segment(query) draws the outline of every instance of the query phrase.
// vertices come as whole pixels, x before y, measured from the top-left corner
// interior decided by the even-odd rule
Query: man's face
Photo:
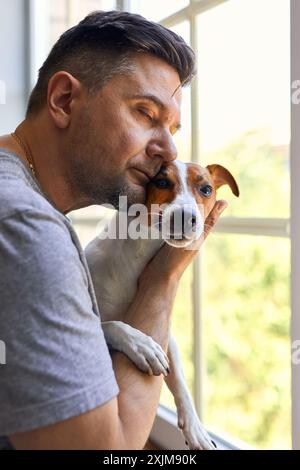
[[[93,98],[87,99],[72,121],[70,132],[70,171],[69,175],[70,183],[83,195],[93,200],[95,204],[109,203],[117,207],[119,195],[127,195],[129,204],[145,202],[146,194],[145,189],[150,177],[154,176],[164,163],[176,159],[177,153],[173,140],[173,136],[180,124],[181,89],[179,76],[176,70],[158,58],[144,54],[135,56],[136,70],[134,74],[123,76],[114,76]]]

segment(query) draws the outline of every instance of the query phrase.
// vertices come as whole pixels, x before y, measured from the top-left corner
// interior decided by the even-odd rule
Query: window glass
[[[50,40],[52,45],[63,32],[83,19],[88,13],[98,10],[113,10],[116,8],[116,4],[115,0],[52,0],[49,2],[50,12],[50,17],[51,33]]]
[[[219,163],[229,168],[237,179],[240,186],[241,194],[238,203],[231,204],[226,212],[227,216],[260,217],[289,217],[290,172],[289,166],[290,114],[290,28],[289,3],[285,0],[231,0],[198,16],[198,53],[199,107],[200,158],[203,164]],[[220,197],[226,198],[229,190],[221,188]]]
[[[212,233],[207,240],[202,255],[202,302],[204,359],[206,366],[206,373],[204,385],[204,416],[207,427],[217,433],[241,439],[257,448],[266,449],[282,449],[291,447],[290,396],[290,341],[289,337],[290,321],[290,240],[268,237]]]
[[[131,8],[131,12],[140,14],[148,19],[152,20],[157,22],[178,11],[187,6],[190,0],[162,0],[131,0],[130,4]]]

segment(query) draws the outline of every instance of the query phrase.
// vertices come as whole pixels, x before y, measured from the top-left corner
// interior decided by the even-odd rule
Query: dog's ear
[[[230,187],[232,191],[235,196],[239,197],[239,189],[237,184],[234,178],[230,172],[224,167],[218,164],[213,164],[206,167],[209,171],[213,179],[216,189],[217,189],[223,185],[228,184]]]

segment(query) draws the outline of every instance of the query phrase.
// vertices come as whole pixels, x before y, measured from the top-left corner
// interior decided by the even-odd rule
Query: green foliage
[[[289,293],[289,241],[264,237],[213,234],[206,247],[204,259],[203,272],[214,272],[213,277],[204,275],[203,297],[204,326],[203,324],[207,370],[205,390],[206,406],[205,420],[218,430],[223,431],[260,448],[288,448],[290,444],[290,394]],[[218,254],[225,250],[229,256],[231,263],[226,263]]]
[[[269,144],[267,135],[262,131],[250,131],[221,151],[203,157],[204,164],[218,163],[228,168],[236,179],[240,188],[240,196],[238,201],[231,197],[231,193],[228,186],[222,186],[218,192],[218,197],[230,200],[230,205],[226,211],[226,216],[253,217],[276,217],[289,217],[290,186],[289,173],[289,168],[288,147],[273,147]]]

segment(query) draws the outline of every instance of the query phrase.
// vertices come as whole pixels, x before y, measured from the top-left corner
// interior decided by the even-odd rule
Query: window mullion
[[[290,238],[290,220],[281,218],[255,218],[245,217],[247,218],[239,217],[223,217],[218,222],[218,223],[214,229],[215,232],[220,233],[232,233],[248,235],[279,237]]]
[[[300,135],[299,131],[300,125],[300,104],[292,104],[291,121],[291,304],[292,308],[291,323],[291,340],[292,342],[300,339],[300,301],[299,290],[300,268],[300,214],[299,210],[300,192],[300,187],[299,183],[300,175],[300,163],[299,159],[300,147]],[[291,0],[291,76],[292,82],[300,79],[300,57],[299,53],[300,35],[299,23],[300,13],[300,5],[298,0]],[[300,450],[300,403],[299,399],[300,393],[300,365],[295,363],[292,366],[292,437],[294,450]]]
[[[192,18],[202,13],[230,0],[190,0],[189,5],[165,18],[161,19],[160,22],[162,24],[167,28],[171,28],[184,21]]]

